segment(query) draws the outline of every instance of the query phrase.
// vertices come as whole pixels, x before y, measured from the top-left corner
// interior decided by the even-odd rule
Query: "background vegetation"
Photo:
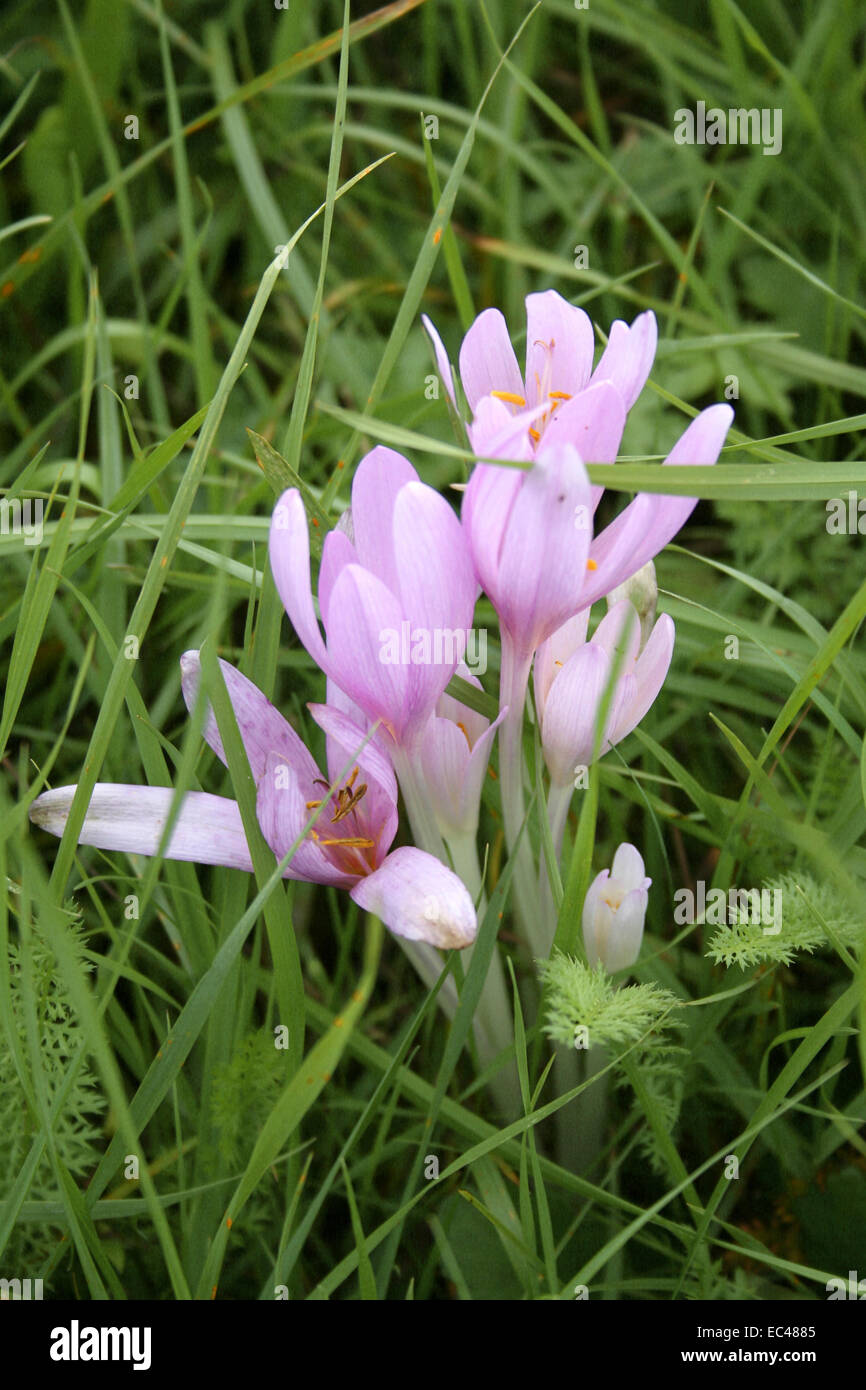
[[[149,0],[23,1],[0,15],[5,116],[0,122],[0,400],[4,496],[50,500],[41,547],[0,534],[0,637],[3,658],[0,961],[0,1267],[44,1279],[50,1296],[291,1298],[571,1298],[580,1284],[595,1298],[824,1298],[827,1278],[856,1268],[866,1244],[863,913],[866,669],[858,636],[866,607],[862,537],[827,533],[826,500],[863,487],[866,139],[863,9],[855,1],[593,0],[581,11],[566,0],[401,0],[380,10],[356,0],[342,53],[340,0],[153,3]],[[238,790],[185,718],[177,658],[204,642],[253,676],[319,749],[305,705],[324,685],[283,617],[265,566],[272,490],[246,431],[269,439],[332,520],[347,501],[352,468],[371,443],[413,432],[454,443],[444,402],[424,393],[433,362],[418,316],[431,314],[455,359],[462,331],[483,306],[500,305],[520,351],[525,293],[552,286],[586,308],[600,329],[651,307],[661,327],[653,378],[633,413],[605,516],[652,473],[691,413],[737,389],[735,426],[718,468],[695,476],[703,501],[657,571],[679,638],[669,683],[641,731],[604,763],[595,869],[625,837],[641,847],[654,883],[638,980],[671,992],[677,1021],[652,1048],[613,1041],[602,1063],[614,1081],[602,1153],[579,1175],[556,1163],[551,1077],[521,1118],[497,1116],[463,1029],[449,1029],[390,938],[382,943],[345,896],[272,880],[266,854],[257,877],[98,853],[30,831],[26,806],[43,787],[98,780]],[[673,890],[686,884],[769,886],[785,875],[794,950],[787,959],[757,944],[726,964],[706,928],[673,925]],[[784,148],[676,146],[673,113],[696,104],[782,109]],[[441,487],[464,476],[459,458],[406,446],[426,480]],[[530,1012],[515,1042],[532,1091],[548,1053]],[[503,859],[493,780],[483,818],[493,888]],[[533,968],[506,921],[499,940],[521,981]],[[281,271],[266,267],[325,201]],[[724,1177],[727,1154],[739,1155],[739,1178]]]

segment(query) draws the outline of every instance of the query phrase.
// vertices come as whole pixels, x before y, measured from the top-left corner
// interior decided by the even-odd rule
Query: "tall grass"
[[[0,640],[3,646],[0,957],[0,1272],[42,1277],[53,1298],[574,1298],[824,1298],[827,1279],[856,1268],[866,1242],[863,886],[866,875],[866,669],[859,637],[866,606],[862,535],[828,531],[828,501],[864,491],[866,166],[863,11],[853,0],[754,3],[542,0],[397,0],[381,9],[341,0],[165,5],[147,0],[25,1],[0,15],[7,113],[0,123],[2,496],[46,504],[40,542],[4,524],[0,538]],[[504,916],[497,947],[513,973],[521,1114],[498,1113],[474,1049],[468,1005],[449,1024],[398,949],[341,894],[281,879],[256,827],[239,739],[224,771],[182,707],[178,656],[193,646],[231,659],[281,706],[318,756],[322,737],[305,709],[324,683],[284,619],[265,557],[276,475],[261,436],[332,523],[347,502],[354,465],[379,440],[405,448],[426,482],[443,489],[467,475],[418,316],[430,312],[453,353],[476,311],[500,305],[520,347],[525,293],[552,285],[588,311],[600,330],[652,307],[662,335],[650,385],[631,414],[621,462],[590,471],[606,487],[604,520],[637,488],[684,490],[682,474],[661,485],[657,465],[694,411],[728,394],[737,416],[719,465],[687,473],[700,509],[658,563],[662,606],[678,624],[674,668],[642,729],[601,763],[597,825],[579,834],[575,801],[568,842],[600,868],[625,838],[640,846],[654,884],[637,980],[670,996],[664,1026],[608,1047],[570,1091],[559,1091],[543,1017],[520,1003],[533,964],[510,922],[496,782],[489,778],[481,820],[489,889]],[[97,780],[224,791],[247,807],[256,875],[76,848],[77,831]],[[673,894],[681,887],[771,886],[785,876],[790,955],[759,939],[739,955],[716,951],[711,924],[676,925]],[[677,145],[675,113],[697,105],[782,109],[783,147]],[[608,1105],[599,1152],[578,1172],[557,1161],[556,1113],[583,1116],[607,1087]],[[28,827],[27,806],[48,785],[82,788],[61,845]]]

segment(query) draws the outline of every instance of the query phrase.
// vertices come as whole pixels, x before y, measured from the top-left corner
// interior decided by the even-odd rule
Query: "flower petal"
[[[615,852],[611,870],[611,878],[617,887],[628,893],[634,889],[650,887],[651,881],[645,877],[644,861],[636,847],[627,842],[620,845]]]
[[[257,816],[263,836],[277,859],[283,859],[310,818],[313,808],[308,805],[310,788],[301,785],[294,769],[275,754],[271,754],[257,788]],[[360,863],[354,871],[347,871],[345,864],[335,864],[335,856],[316,843],[314,833],[325,838],[329,822],[325,809],[310,833],[301,840],[284,875],[297,880],[350,888],[363,867]]]
[[[309,704],[310,713],[327,735],[328,776],[332,784],[343,775],[344,782],[352,772],[344,773],[348,759],[352,757],[360,773],[352,787],[356,792],[362,785],[367,788],[356,808],[340,824],[347,827],[351,824],[356,827],[359,834],[374,840],[372,858],[377,864],[384,858],[396,835],[398,824],[396,777],[390,762],[374,739],[367,740],[368,730],[340,710],[327,705]],[[350,833],[347,829],[340,833]]]
[[[624,401],[626,410],[630,410],[640,394],[649,376],[657,346],[657,323],[653,312],[647,311],[637,316],[630,327],[623,321],[617,320],[612,324],[607,344],[592,376],[592,382],[610,381],[618,388]]]
[[[335,681],[372,722],[380,718],[393,737],[399,739],[408,721],[409,672],[402,658],[404,616],[399,601],[381,580],[360,565],[350,564],[342,569],[334,586],[329,607],[329,646]]]
[[[269,535],[269,557],[276,586],[282,602],[300,640],[318,665],[328,674],[332,674],[332,668],[316,619],[310,578],[309,539],[306,514],[300,494],[296,489],[289,489],[280,497],[273,514]]]
[[[545,703],[542,727],[542,743],[544,756],[553,782],[563,787],[573,780],[576,766],[591,764],[594,745],[596,724],[601,702],[610,674],[610,661],[603,647],[590,643],[578,650],[558,673],[552,683]],[[607,743],[602,738],[600,753],[606,751]],[[608,734],[613,711],[610,707],[608,714]]]
[[[489,727],[490,721],[483,715],[464,704],[446,691],[440,696],[435,709],[435,715],[448,720],[455,725],[462,725],[466,732],[470,747],[474,748],[477,741]],[[455,674],[479,691],[483,690],[481,683],[464,662],[459,662]]]
[[[402,847],[389,854],[379,868],[361,880],[350,890],[353,900],[366,910],[378,916],[393,933],[411,940],[423,941],[443,949],[460,949],[472,943],[477,933],[477,920],[471,897],[461,880],[436,858],[413,847]]]
[[[477,594],[477,584],[465,532],[448,502],[431,488],[415,482],[401,489],[394,508],[394,550],[403,612],[410,622],[414,654],[416,641],[420,641],[423,661],[413,660],[409,670],[409,714],[414,728],[427,719],[465,652]]]
[[[539,717],[542,722],[547,697],[552,683],[558,672],[586,641],[590,611],[588,607],[570,618],[547,639],[538,646],[534,660],[533,679],[536,707]]]
[[[617,712],[612,736],[613,742],[620,742],[639,724],[659,694],[671,664],[675,639],[674,621],[665,613],[658,619],[643,651],[640,655],[634,669],[634,686],[629,697]]]
[[[612,915],[612,920],[607,930],[601,955],[606,969],[610,974],[628,968],[637,960],[640,952],[649,895],[644,887],[629,892]]]
[[[301,775],[311,779],[319,775],[315,762],[297,733],[255,684],[221,658],[219,663],[254,778],[258,780],[264,770],[269,752],[273,751],[297,769]],[[194,709],[201,676],[200,657],[198,651],[188,651],[180,658],[183,697],[190,714]],[[204,739],[226,766],[227,761],[212,707],[208,702],[203,730]]]
[[[576,451],[569,445],[555,445],[538,452],[535,466],[523,475],[522,484],[510,512],[503,542],[495,591],[489,594],[518,651],[528,655],[579,609],[591,532],[584,523],[588,512],[590,487],[586,471]]]
[[[528,404],[537,404],[552,391],[575,395],[583,390],[589,379],[592,367],[594,336],[591,321],[584,311],[573,306],[553,289],[539,293],[529,294],[526,298],[527,328],[526,359],[526,388]]]
[[[637,659],[640,645],[641,631],[639,617],[633,604],[626,598],[612,605],[600,622],[593,635],[591,641],[605,650],[612,664],[618,659],[618,669],[620,675],[631,671]]]
[[[496,390],[523,397],[524,385],[503,315],[498,309],[491,308],[482,312],[475,320],[464,337],[459,354],[459,374],[468,403],[474,413],[478,400]]]
[[[594,539],[590,555],[598,569],[588,580],[581,598],[581,604],[588,604],[615,588],[640,569],[664,548],[687,520],[698,499],[641,493]],[[720,404],[708,408],[692,421],[665,461],[665,465],[710,465],[715,463],[734,414],[730,406]]]
[[[172,788],[98,783],[94,788],[78,842],[105,850],[152,856],[156,854],[175,794]],[[207,793],[188,792],[184,797],[165,852],[165,858],[252,871],[252,863],[237,802]],[[67,786],[45,792],[35,800],[29,811],[31,821],[56,836],[62,836],[77,787]]]
[[[432,343],[438,370],[452,403],[456,406],[456,397],[450,361],[441,338],[432,322],[427,315],[421,314],[421,321]]]
[[[319,608],[326,633],[328,628],[328,614],[331,594],[338,575],[347,564],[357,563],[358,557],[353,543],[346,530],[338,525],[327,534],[324,541],[318,579],[318,594]]]
[[[352,484],[352,517],[356,552],[359,563],[382,581],[395,595],[399,597],[399,581],[394,552],[395,524],[394,514],[397,495],[407,483],[420,484],[417,472],[405,457],[396,451],[383,446],[378,446],[365,455],[358,466]]]
[[[585,464],[615,463],[625,426],[626,412],[622,398],[616,387],[609,382],[604,381],[589,387],[559,407],[544,430],[544,448],[556,443],[568,443],[574,446]]]

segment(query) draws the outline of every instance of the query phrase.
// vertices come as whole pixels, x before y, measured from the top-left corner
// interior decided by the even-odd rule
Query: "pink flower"
[[[421,736],[420,761],[424,790],[430,801],[441,834],[446,838],[464,835],[474,837],[477,830],[482,787],[496,731],[508,711],[503,708],[494,723],[447,694],[443,694]],[[480,690],[481,684],[463,665],[456,673]]]
[[[605,729],[600,745],[601,756],[635,729],[658,695],[671,663],[674,643],[674,623],[667,614],[659,617],[644,648],[640,651],[640,623],[635,609],[627,599],[614,605],[599,624],[591,640],[586,642],[589,609],[574,617],[537,650],[534,671],[535,698],[541,729],[542,749],[554,786],[572,785],[576,766],[588,766],[592,760],[599,709],[618,655],[618,673],[610,701]]]
[[[329,780],[324,779],[302,740],[256,686],[227,663],[220,663],[257,789],[257,815],[262,834],[279,861],[301,839],[284,873],[285,877],[344,888],[363,909],[376,914],[395,935],[445,948],[463,948],[474,940],[477,928],[473,903],[463,883],[441,862],[413,846],[389,852],[398,824],[396,780],[387,758],[371,741],[361,748],[365,735],[344,712],[319,706],[313,711],[327,735]],[[156,854],[174,796],[171,788],[96,784],[79,839],[81,844],[147,855]],[[167,858],[252,870],[252,861],[237,802],[205,793],[186,793],[165,852]],[[52,833],[62,835],[76,787],[63,787],[42,794],[30,808],[30,819]],[[181,661],[183,694],[189,708],[194,706],[200,675],[199,653],[187,652]],[[224,763],[226,758],[213,712],[208,709],[203,736]],[[328,790],[348,762],[351,768],[344,784],[332,792]],[[303,830],[316,810],[321,814],[308,832]]]
[[[461,653],[458,642],[442,641],[446,634],[470,629],[477,590],[467,545],[459,521],[445,499],[420,481],[410,463],[395,451],[379,446],[361,460],[352,485],[351,525],[331,531],[325,539],[319,575],[318,598],[325,639],[319,629],[311,591],[307,521],[300,494],[293,488],[282,495],[275,509],[270,532],[270,558],[277,589],[300,640],[323,671],[372,721],[380,720],[395,743],[411,746],[454,672]],[[412,651],[422,646],[424,659],[393,660],[393,651],[404,631],[412,637]]]
[[[514,412],[541,410],[539,417],[525,420],[535,445],[548,430],[559,439],[579,445],[576,437],[585,415],[585,403],[580,403],[582,393],[600,382],[607,382],[617,391],[622,422],[646,382],[655,353],[658,329],[652,312],[641,313],[630,327],[618,319],[612,326],[608,343],[594,372],[592,366],[594,339],[592,324],[586,312],[573,306],[552,289],[525,297],[527,323],[525,372],[521,374],[503,315],[495,307],[481,312],[465,335],[459,354],[460,380],[473,414],[484,397],[493,395]],[[439,370],[450,396],[457,403],[450,364],[441,337],[425,315],[421,318],[432,341]],[[603,461],[580,451],[593,462]]]

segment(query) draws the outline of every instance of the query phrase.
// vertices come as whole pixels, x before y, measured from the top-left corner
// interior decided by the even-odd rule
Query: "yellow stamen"
[[[561,661],[557,660],[556,660],[554,664],[558,667],[562,667],[563,663]]]
[[[597,570],[598,566],[596,562],[592,559],[587,559],[587,570],[593,571]]]
[[[457,727],[461,730],[465,737],[471,752],[472,746],[471,741],[469,735],[465,726],[461,721],[457,721]]]
[[[321,800],[310,800],[305,803],[307,809],[311,810],[317,808],[322,804]]]
[[[571,393],[560,391],[550,391],[548,394],[549,398],[562,401],[565,400],[570,400],[572,397]]]
[[[526,404],[525,398],[515,393],[494,390],[490,394],[494,397],[502,401],[516,405],[524,408]]]
[[[336,846],[350,848],[374,848],[374,841],[365,837],[333,838],[321,839],[317,836],[314,836],[318,843],[323,846]]]
[[[330,818],[333,824],[342,819],[350,813],[361,800],[367,791],[367,784],[362,784],[356,793],[352,794],[348,794],[348,788],[344,789],[340,794],[340,805],[335,815]],[[347,801],[342,799],[348,795]]]
[[[540,438],[540,434],[538,430],[530,426],[528,433],[536,444]]]

